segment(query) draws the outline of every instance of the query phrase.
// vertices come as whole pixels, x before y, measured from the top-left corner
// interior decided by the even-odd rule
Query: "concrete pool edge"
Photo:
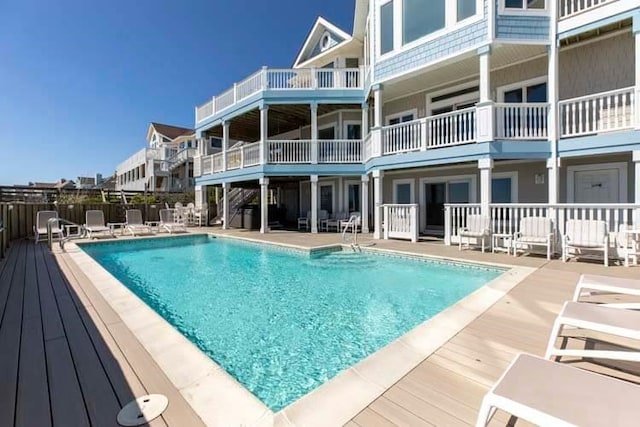
[[[84,244],[68,244],[70,258],[90,279],[94,286],[132,332],[199,416],[209,425],[333,425],[347,422],[440,347],[499,300],[536,269],[434,256],[377,248],[364,248],[365,251],[430,260],[437,260],[497,268],[508,270],[453,305],[424,322],[275,414],[255,396],[231,376],[82,250],[73,250]],[[345,247],[340,244],[323,245],[312,248],[209,233],[216,238],[228,238],[287,248],[309,253]]]

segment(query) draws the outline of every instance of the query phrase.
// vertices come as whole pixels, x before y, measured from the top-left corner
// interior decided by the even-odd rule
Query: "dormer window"
[[[322,51],[324,51],[331,47],[333,40],[330,33],[327,31],[325,31],[321,38],[320,45],[321,52]]]

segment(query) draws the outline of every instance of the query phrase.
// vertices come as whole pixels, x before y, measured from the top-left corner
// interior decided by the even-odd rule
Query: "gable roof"
[[[155,129],[155,131],[162,135],[163,135],[172,140],[181,136],[194,134],[196,132],[192,129],[186,128],[169,125],[151,122],[147,135],[147,139],[149,139],[151,133],[151,129]]]
[[[320,16],[316,20],[296,58],[293,67],[307,61],[318,54],[320,52],[314,52],[315,49],[325,32],[329,32],[334,39],[335,44],[326,50],[332,49],[351,40],[352,36]]]

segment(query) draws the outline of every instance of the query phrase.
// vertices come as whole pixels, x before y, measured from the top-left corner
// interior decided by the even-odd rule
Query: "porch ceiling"
[[[295,130],[305,126],[309,126],[311,122],[311,112],[309,104],[283,104],[281,105],[270,105],[268,113],[268,135],[272,136]],[[230,131],[230,138],[236,140],[249,141],[256,141],[260,139],[260,113],[259,109],[253,109],[246,113],[236,117],[231,120]],[[320,104],[318,107],[318,117],[335,111],[347,109],[359,109],[361,105],[347,104]],[[222,137],[223,127],[219,125],[207,131],[209,136]]]
[[[479,73],[479,62],[478,55],[473,51],[461,56],[457,56],[449,61],[444,61],[418,71],[384,83],[384,99],[393,99],[424,91],[442,89],[467,80],[478,79]],[[490,62],[492,71],[536,57],[546,52],[546,45],[539,45],[493,44]]]

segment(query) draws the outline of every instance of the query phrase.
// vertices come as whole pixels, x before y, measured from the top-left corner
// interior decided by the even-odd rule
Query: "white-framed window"
[[[337,127],[336,123],[331,123],[318,127],[318,140],[333,140],[337,138]]]
[[[362,139],[362,125],[360,121],[350,120],[344,120],[343,123],[343,130],[342,139],[353,140],[357,140]]]
[[[478,81],[470,83],[452,87],[439,91],[431,93],[427,93],[426,97],[427,115],[430,116],[458,110],[474,106],[479,100],[479,90]]]
[[[491,203],[518,203],[518,172],[514,171],[515,172],[493,173],[492,176]]]
[[[344,210],[349,213],[356,212],[361,212],[361,180],[346,180],[344,183]]]
[[[547,12],[547,0],[501,0],[500,3],[499,13],[512,12],[525,12],[529,13],[534,12]]]
[[[402,0],[402,44],[405,45],[444,28],[446,23],[446,0]]]
[[[318,184],[319,210],[324,210],[331,214],[334,212],[335,200],[334,182],[329,183],[325,183],[319,182]]]
[[[497,88],[498,98],[498,102],[505,103],[528,103],[547,102],[547,78],[543,76],[544,77],[540,77],[503,86]]]
[[[444,223],[445,219],[444,210],[444,204],[449,203],[476,203],[477,195],[477,176],[473,174],[467,175],[458,175],[435,177],[420,178],[419,196],[420,204],[420,218],[421,230],[432,229],[444,229]]]
[[[393,204],[411,204],[415,203],[415,196],[414,191],[415,179],[397,179],[393,181]]]
[[[383,55],[394,50],[394,39],[395,29],[394,20],[395,22],[394,13],[394,0],[390,0],[380,6],[379,21],[380,33],[380,54]]]
[[[394,125],[411,121],[417,119],[417,109],[409,110],[397,113],[392,114],[385,117],[385,121],[387,125]]]

